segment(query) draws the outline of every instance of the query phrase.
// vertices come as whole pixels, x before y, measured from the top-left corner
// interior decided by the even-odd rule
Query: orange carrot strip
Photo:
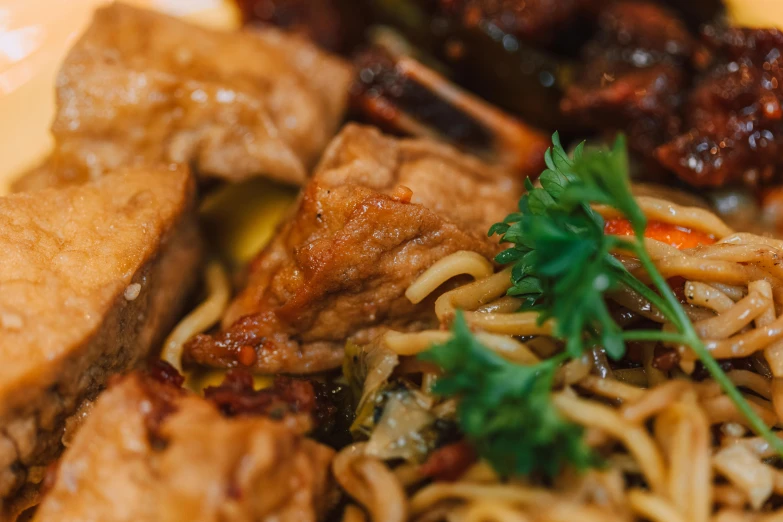
[[[704,232],[658,221],[650,221],[645,231],[645,237],[663,242],[680,249],[692,248],[701,245],[709,245],[715,243],[715,237]],[[606,221],[604,230],[606,234],[624,236],[629,236],[633,235],[633,230],[629,221],[622,218],[614,218]]]

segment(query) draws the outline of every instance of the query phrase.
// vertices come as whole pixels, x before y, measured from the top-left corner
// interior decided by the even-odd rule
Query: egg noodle
[[[581,473],[567,469],[551,481],[499,477],[486,462],[478,461],[455,482],[427,482],[417,464],[386,462],[366,453],[366,443],[359,442],[345,448],[336,457],[333,468],[339,484],[364,510],[349,506],[343,518],[345,522],[365,521],[386,522],[445,520],[459,522],[596,521],[715,522],[783,520],[783,513],[772,514],[783,498],[783,471],[766,460],[774,454],[766,442],[751,432],[743,416],[715,382],[696,373],[696,356],[686,347],[670,346],[678,361],[668,367],[656,363],[656,343],[642,341],[634,346],[639,360],[610,362],[600,347],[559,367],[552,401],[563,417],[584,427],[586,443],[605,457],[606,466]],[[647,248],[664,277],[685,279],[682,298],[695,329],[718,360],[742,358],[745,364],[728,366],[727,374],[768,426],[780,426],[783,413],[783,241],[750,234],[736,233],[707,210],[677,206],[655,198],[638,198],[647,217],[708,233],[717,240],[712,245],[680,250],[658,241],[647,240]],[[532,364],[562,349],[552,337],[552,322],[538,323],[537,312],[519,312],[520,301],[505,294],[511,285],[509,268],[496,273],[493,264],[475,253],[458,252],[436,263],[409,286],[406,297],[418,304],[453,277],[469,275],[476,280],[438,296],[434,308],[442,329],[412,333],[387,332],[383,338],[386,347],[402,358],[413,356],[449,338],[448,328],[459,308],[483,345],[517,364]],[[667,328],[662,315],[644,299],[627,289],[610,295],[623,325],[649,320]],[[640,278],[645,279],[635,259],[616,252],[620,261]],[[438,375],[423,375],[422,388],[430,387]],[[438,410],[452,415],[454,407]],[[597,209],[610,218],[608,209]]]

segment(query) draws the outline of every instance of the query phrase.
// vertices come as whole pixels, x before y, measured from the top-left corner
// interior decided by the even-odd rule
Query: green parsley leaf
[[[586,347],[601,345],[613,360],[625,356],[625,339],[670,342],[689,346],[699,357],[708,371],[747,419],[749,425],[783,456],[783,442],[766,426],[705,347],[684,310],[644,247],[646,218],[631,194],[624,137],[619,137],[612,148],[587,148],[581,143],[570,159],[555,133],[552,148],[545,153],[546,169],[540,177],[541,188],[526,180],[527,193],[519,200],[518,210],[490,228],[489,235],[497,234],[510,246],[495,258],[499,263],[512,265],[510,295],[520,297],[526,310],[538,310],[540,322],[554,318],[554,336],[566,342],[565,353],[532,366],[521,366],[507,361],[481,345],[471,333],[459,312],[453,326],[453,337],[448,342],[433,347],[419,356],[441,366],[446,374],[436,382],[435,393],[459,398],[458,419],[464,432],[477,449],[500,473],[524,475],[539,471],[552,476],[567,464],[580,469],[596,464],[595,457],[584,444],[580,427],[563,419],[551,402],[552,382],[557,365],[569,357],[580,357]],[[645,297],[671,322],[677,332],[654,330],[623,331],[609,313],[604,295],[622,284]],[[604,234],[604,219],[592,209],[591,204],[611,205],[630,221],[636,236],[623,240]],[[611,253],[620,247],[636,255],[653,283],[652,289],[628,272]]]
[[[450,340],[423,353],[418,357],[438,365],[446,372],[437,382],[433,391],[439,395],[459,398],[458,419],[462,430],[481,456],[503,475],[527,475],[536,471],[554,477],[566,464],[582,469],[596,465],[598,460],[584,442],[582,427],[565,420],[551,402],[552,380],[560,359],[551,359],[532,366],[522,366],[509,362],[482,345],[473,335],[467,325],[461,312],[458,312],[452,327],[453,336]]]
[[[580,144],[573,160],[567,156],[556,133],[553,137],[553,147],[546,152],[545,158],[548,169],[540,176],[541,189],[528,182],[528,191],[520,200],[519,208],[523,211],[508,216],[503,223],[494,225],[490,232],[501,235],[501,241],[515,244],[495,257],[499,264],[513,264],[510,295],[522,297],[524,309],[542,311],[540,319],[556,318],[555,335],[566,340],[569,355],[579,358],[587,344],[601,343],[605,346],[610,357],[617,359],[624,355],[624,345],[619,337],[621,331],[610,315],[603,294],[617,287],[624,272],[610,253],[617,244],[617,239],[604,235],[604,220],[584,202],[596,201],[611,205],[618,199],[628,198],[636,209],[626,177],[627,159],[622,139],[618,139],[613,149],[586,149]],[[642,213],[624,205],[635,216]]]
[[[545,153],[546,169],[540,177],[541,188],[537,188],[528,180],[525,185],[528,191],[519,201],[519,212],[509,215],[502,223],[492,227],[489,233],[501,235],[501,241],[512,245],[495,258],[499,263],[512,265],[510,294],[523,298],[523,309],[538,310],[541,322],[551,318],[555,320],[554,335],[565,341],[567,354],[575,358],[580,356],[586,346],[602,345],[608,356],[616,360],[625,355],[625,339],[672,342],[690,347],[757,433],[763,436],[783,457],[783,442],[766,426],[712,356],[696,332],[690,320],[646,250],[644,240],[646,217],[632,195],[629,176],[628,157],[623,136],[619,136],[611,148],[587,148],[580,144],[570,159],[555,132],[552,148]],[[642,295],[656,307],[677,330],[676,334],[654,330],[623,332],[608,312],[604,295],[622,284]],[[603,218],[591,208],[593,204],[607,205],[621,212],[630,222],[635,235],[627,240],[605,235]],[[620,246],[636,255],[653,283],[652,289],[628,272],[611,253]]]

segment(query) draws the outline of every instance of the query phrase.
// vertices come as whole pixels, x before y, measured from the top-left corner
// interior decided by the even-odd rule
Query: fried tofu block
[[[113,373],[123,372],[140,362],[160,342],[177,318],[197,276],[201,250],[196,221],[193,180],[186,167],[122,171],[105,177],[93,184],[0,197],[0,395],[0,502],[8,512],[21,487],[39,482],[41,469],[60,452],[64,421],[86,399],[94,397]]]
[[[94,179],[119,166],[165,162],[194,164],[199,175],[236,181],[260,174],[292,185],[303,185],[310,170],[337,129],[346,107],[351,68],[337,57],[332,57],[305,40],[271,28],[234,33],[211,31],[159,13],[116,3],[98,10],[90,27],[67,56],[57,79],[57,112],[52,128],[56,146],[53,155],[40,167],[18,181],[13,188],[18,191]]]

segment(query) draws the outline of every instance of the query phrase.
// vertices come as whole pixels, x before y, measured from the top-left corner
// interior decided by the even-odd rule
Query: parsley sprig
[[[458,420],[462,429],[469,438],[479,454],[489,461],[498,472],[504,475],[525,475],[539,471],[553,477],[567,463],[583,469],[599,462],[583,440],[581,426],[566,421],[553,406],[550,397],[555,371],[565,355],[552,358],[531,366],[522,366],[508,361],[484,347],[472,334],[459,310],[452,325],[453,336],[450,340],[421,354],[420,358],[437,364],[443,368],[445,375],[437,380],[433,391],[437,394],[460,397]]]
[[[625,342],[646,340],[689,346],[753,428],[783,456],[783,442],[769,429],[722,370],[698,336],[687,314],[646,250],[644,242],[646,218],[631,194],[626,143],[621,135],[610,149],[577,147],[571,157],[565,152],[556,133],[545,157],[547,168],[540,176],[540,188],[526,180],[527,193],[519,200],[519,210],[491,228],[488,235],[498,234],[510,246],[495,258],[500,264],[513,264],[509,294],[523,299],[523,310],[538,310],[540,322],[554,318],[554,336],[566,342],[564,354],[530,367],[517,366],[484,349],[472,336],[460,316],[455,320],[453,340],[427,351],[423,357],[442,366],[446,373],[436,386],[434,392],[460,398],[459,415],[462,429],[478,450],[499,472],[525,474],[536,470],[555,474],[565,462],[580,469],[596,461],[581,443],[581,431],[561,418],[551,403],[552,377],[557,366],[568,358],[579,358],[587,347],[602,346],[615,361],[625,356]],[[623,330],[610,315],[604,296],[623,285],[642,295],[666,317],[675,330]],[[627,239],[604,234],[604,220],[592,207],[595,203],[618,209],[630,222],[635,234]],[[611,254],[621,249],[637,257],[653,285],[649,287],[632,274]]]
[[[566,341],[567,352],[573,357],[581,357],[585,342],[602,344],[610,357],[619,358],[625,353],[621,330],[611,317],[604,298],[605,291],[616,289],[627,272],[611,254],[612,250],[628,242],[604,234],[604,220],[591,208],[590,203],[618,206],[631,220],[637,233],[645,231],[645,217],[634,201],[626,177],[614,173],[627,171],[627,158],[621,137],[611,151],[585,150],[583,144],[576,148],[572,159],[567,156],[556,133],[553,138],[553,148],[548,150],[545,157],[547,168],[540,177],[542,188],[536,188],[526,179],[527,193],[519,200],[519,211],[491,228],[489,234],[501,234],[502,241],[514,244],[498,256],[497,261],[504,264],[513,264],[510,294],[523,298],[525,308],[540,310],[542,321],[551,317],[557,319],[555,334]]]

